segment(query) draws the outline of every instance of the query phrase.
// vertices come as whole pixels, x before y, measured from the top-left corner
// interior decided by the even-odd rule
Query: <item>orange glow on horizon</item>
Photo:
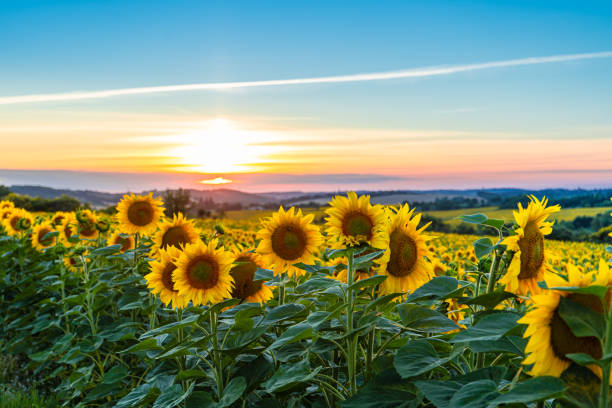
[[[221,177],[216,177],[218,178],[202,180],[200,182],[201,184],[216,185],[228,184],[233,182],[234,181]]]

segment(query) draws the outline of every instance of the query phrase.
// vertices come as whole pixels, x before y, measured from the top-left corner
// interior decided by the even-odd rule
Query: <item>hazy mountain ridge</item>
[[[366,193],[372,195],[372,203],[383,204],[395,204],[405,202],[414,202],[427,203],[442,199],[473,199],[484,202],[493,197],[509,198],[522,195],[533,194],[549,197],[551,201],[564,198],[593,194],[612,195],[612,189],[556,189],[532,190],[513,188],[493,188],[489,189],[446,190],[397,190],[375,191],[357,191],[361,194]],[[334,195],[346,193],[342,191],[314,193],[292,192],[251,193],[230,189],[216,189],[204,190],[188,189],[193,201],[211,201],[217,204],[240,204],[245,207],[256,207],[274,204],[293,205],[304,205],[308,204],[325,205]],[[87,202],[95,208],[102,208],[114,205],[122,198],[123,193],[110,193],[91,190],[80,190],[58,189],[41,186],[16,185],[10,187],[12,192],[33,197],[50,198],[56,198],[65,195],[73,197],[82,202]],[[160,196],[163,191],[153,190],[154,195]]]

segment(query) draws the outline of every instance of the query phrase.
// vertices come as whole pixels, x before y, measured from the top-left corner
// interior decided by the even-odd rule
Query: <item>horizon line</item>
[[[472,64],[445,66],[436,66],[404,70],[317,77],[270,80],[230,82],[196,83],[192,84],[126,88],[92,91],[82,91],[42,94],[34,94],[15,96],[0,96],[0,105],[9,105],[29,103],[43,103],[47,102],[98,99],[121,96],[179,92],[194,91],[218,91],[247,88],[316,84],[376,81],[406,78],[415,78],[448,75],[456,73],[507,67],[533,65],[580,60],[606,58],[612,57],[612,51],[573,54],[565,54],[541,57],[532,57]]]

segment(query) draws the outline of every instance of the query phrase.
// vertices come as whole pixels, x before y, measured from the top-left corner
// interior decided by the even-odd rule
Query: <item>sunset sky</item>
[[[66,188],[120,191],[183,186],[193,188],[232,188],[248,191],[379,189],[416,189],[502,187],[612,187],[612,7],[609,2],[457,1],[300,2],[92,1],[19,1],[0,1],[0,184],[32,184]]]

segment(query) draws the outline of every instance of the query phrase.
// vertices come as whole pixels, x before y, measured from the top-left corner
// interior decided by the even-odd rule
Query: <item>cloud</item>
[[[536,57],[462,65],[431,67],[398,71],[367,73],[333,76],[271,80],[231,82],[204,83],[177,85],[131,88],[47,94],[38,94],[0,97],[0,105],[10,105],[26,103],[33,103],[96,99],[122,96],[191,91],[218,91],[262,87],[299,85],[354,82],[374,81],[447,75],[456,73],[507,67],[552,63],[612,57],[612,51]]]

